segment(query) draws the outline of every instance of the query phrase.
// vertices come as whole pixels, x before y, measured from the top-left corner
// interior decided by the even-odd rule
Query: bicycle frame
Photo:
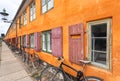
[[[63,65],[71,69],[77,73],[77,76],[74,78],[78,81],[79,81],[85,78],[85,77],[83,73],[85,65],[83,66],[83,70],[81,71],[79,71],[68,65],[63,62],[62,61],[59,67],[59,68],[63,70],[64,73],[63,66],[62,68]]]

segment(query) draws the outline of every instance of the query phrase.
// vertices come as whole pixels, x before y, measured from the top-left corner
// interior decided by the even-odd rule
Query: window
[[[44,13],[51,9],[52,7],[53,9],[54,4],[54,0],[42,0],[42,13]]]
[[[30,6],[30,21],[34,20],[36,16],[36,11],[35,2],[33,2]]]
[[[51,31],[46,31],[42,33],[42,50],[48,52],[52,52],[52,48],[51,45],[52,47],[51,42]]]
[[[29,48],[30,46],[30,35],[28,33],[26,36],[26,47]]]
[[[27,23],[27,14],[25,9],[24,16],[24,25],[28,24]]]
[[[30,37],[30,47],[33,48],[34,48],[34,34],[31,34]]]
[[[80,64],[79,60],[85,59],[84,58],[84,41],[83,43],[84,39],[84,27],[83,23],[77,23],[79,24],[74,24],[69,26],[69,60],[73,63]]]
[[[26,48],[26,36],[24,36],[24,45]]]
[[[89,42],[87,43],[89,43],[88,50],[89,48],[90,58],[91,62],[92,60],[92,64],[103,67],[109,69],[110,63],[110,33],[111,23],[111,19],[104,19],[106,20],[101,20],[93,22],[89,22],[88,24],[89,30],[89,40],[88,38]]]
[[[23,44],[23,38],[24,37],[20,36],[20,46],[24,45]]]
[[[20,16],[19,21],[19,28],[21,28],[22,24],[22,16]]]

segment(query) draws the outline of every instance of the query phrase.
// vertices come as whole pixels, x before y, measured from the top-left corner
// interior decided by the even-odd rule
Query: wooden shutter
[[[83,28],[84,30],[83,25],[83,23],[79,23],[81,24],[77,24],[69,26],[69,59],[71,62],[79,64],[79,60],[83,59],[84,57],[83,50],[84,48],[83,47],[83,43],[84,35],[83,37],[84,33]]]
[[[62,43],[62,27],[60,27],[52,29],[52,54],[57,57],[62,57],[64,55],[62,54],[63,52],[62,46],[63,48]]]
[[[26,35],[26,47],[29,48],[30,46],[30,35]]]
[[[38,52],[39,50],[40,52],[40,32],[36,32],[35,34],[34,32],[34,43],[35,47],[34,50]]]

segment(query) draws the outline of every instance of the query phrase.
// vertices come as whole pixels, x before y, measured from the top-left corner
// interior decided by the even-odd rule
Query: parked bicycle
[[[39,71],[40,73],[45,67],[46,69],[47,63],[41,60],[37,54],[33,53],[34,54],[27,54],[28,56],[28,62],[27,63],[29,67],[29,69],[31,73],[35,73]],[[27,60],[26,59],[26,61],[27,61]]]
[[[26,56],[25,47],[23,45],[22,50],[22,55],[21,53],[22,57],[22,61],[25,62],[26,62]]]
[[[62,58],[58,58],[58,62],[60,60],[62,60],[59,66],[59,67],[50,66],[44,69],[41,73],[40,77],[38,81],[104,81],[102,79],[94,76],[85,76],[84,71],[86,64],[89,64],[90,62],[91,61],[80,60],[80,61],[82,64],[82,69],[83,70],[79,71],[68,65],[64,63],[64,59]],[[73,76],[69,75],[64,71],[63,66],[65,66],[69,68],[77,73],[77,76],[75,77],[71,77]]]

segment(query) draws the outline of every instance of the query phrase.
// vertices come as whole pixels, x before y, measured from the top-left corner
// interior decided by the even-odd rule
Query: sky
[[[14,16],[15,16],[18,9],[22,1],[23,0],[0,0],[0,11],[1,13],[4,8],[5,8],[7,13],[9,13],[9,16],[6,18],[10,21],[11,20],[13,20]],[[0,15],[0,35],[1,37],[1,33],[7,34],[6,33],[10,25],[10,23],[4,23],[1,19],[2,17],[3,19],[2,15]]]

